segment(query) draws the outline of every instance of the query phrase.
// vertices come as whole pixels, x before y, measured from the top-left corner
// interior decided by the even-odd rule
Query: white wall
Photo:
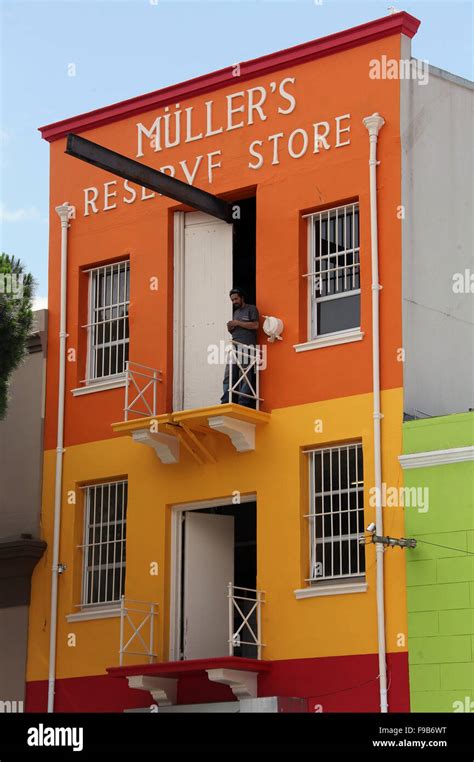
[[[405,413],[419,417],[467,411],[474,403],[474,371],[473,364],[474,342],[474,293],[457,294],[453,290],[453,275],[469,269],[474,281],[472,160],[473,123],[472,116],[473,92],[471,83],[430,66],[428,84],[422,85],[415,80],[401,81],[402,201],[406,216],[402,223],[403,273],[403,314]]]

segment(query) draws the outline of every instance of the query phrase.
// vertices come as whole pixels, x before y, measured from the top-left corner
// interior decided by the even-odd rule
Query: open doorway
[[[256,197],[251,197],[236,202],[235,206],[239,207],[240,218],[236,219],[233,226],[233,287],[239,287],[245,292],[247,304],[256,304]]]
[[[252,631],[257,633],[257,612],[254,608],[257,566],[256,501],[252,497],[243,499],[239,505],[214,503],[201,508],[199,504],[179,511],[175,535],[175,547],[176,561],[172,599],[175,609],[172,637],[172,658],[188,660],[232,655],[257,659],[257,646],[253,641]],[[243,621],[248,615],[248,627]]]
[[[218,404],[222,395],[223,363],[209,361],[214,357],[222,355],[221,346],[230,338],[225,325],[233,317],[229,292],[232,287],[240,287],[245,292],[247,302],[255,305],[256,291],[256,203],[253,197],[235,202],[239,209],[234,222],[230,224],[201,212],[175,213],[174,246],[174,305],[173,410],[188,410]]]

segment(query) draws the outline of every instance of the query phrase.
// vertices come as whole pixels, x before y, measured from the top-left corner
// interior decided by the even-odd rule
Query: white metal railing
[[[259,375],[262,368],[263,360],[263,355],[262,350],[253,345],[247,345],[234,341],[230,341],[226,346],[229,386],[228,398],[230,402],[234,401],[240,404],[243,397],[255,401],[255,408],[259,410],[259,405],[262,400],[259,395]]]
[[[263,591],[235,586],[229,581],[228,585],[229,637],[229,655],[233,656],[235,649],[244,645],[255,646],[257,653],[257,659],[261,659],[263,644],[261,638],[261,610],[265,595]]]
[[[157,654],[154,652],[155,618],[157,615],[157,604],[149,602],[127,599],[122,595],[120,609],[120,641],[119,662],[122,667],[124,655],[144,656],[148,658],[150,664],[153,660],[157,658]],[[135,651],[129,650],[130,645],[135,642],[136,638],[142,644],[144,651]],[[148,639],[146,637],[148,630]],[[132,634],[128,637],[130,631]]]
[[[139,363],[127,361],[125,365],[126,380],[125,395],[124,420],[127,421],[130,413],[147,417],[156,415],[157,409],[157,384],[161,382],[161,371]],[[136,405],[142,405],[141,409]],[[131,398],[134,393],[135,397]]]

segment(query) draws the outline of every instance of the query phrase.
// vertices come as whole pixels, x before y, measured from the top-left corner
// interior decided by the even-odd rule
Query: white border
[[[302,599],[332,595],[356,593],[363,593],[367,591],[368,587],[367,582],[350,582],[333,585],[316,585],[301,589],[294,590],[295,599]]]
[[[76,388],[70,390],[73,396],[80,396],[97,392],[109,390],[126,386],[126,377],[124,373],[115,378],[104,382],[90,382],[87,386]]]
[[[359,327],[345,331],[337,332],[331,334],[323,335],[312,340],[303,343],[292,345],[296,352],[300,352],[347,343],[363,340],[364,334]]]
[[[120,604],[112,604],[108,607],[99,608],[95,607],[85,608],[79,612],[71,614],[67,614],[65,617],[68,622],[76,622],[120,617],[121,613]]]
[[[448,449],[415,453],[411,454],[400,455],[398,459],[401,465],[404,470],[436,466],[461,462],[474,461],[474,446],[467,446],[465,447]]]

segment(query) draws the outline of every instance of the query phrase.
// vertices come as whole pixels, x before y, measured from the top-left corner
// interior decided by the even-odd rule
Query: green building
[[[417,548],[406,550],[407,566],[408,638],[411,710],[415,712],[474,712],[474,413],[470,412],[405,422],[403,429],[403,455],[400,460],[404,473],[404,483],[411,493],[409,504],[405,503],[406,536],[417,538]]]

